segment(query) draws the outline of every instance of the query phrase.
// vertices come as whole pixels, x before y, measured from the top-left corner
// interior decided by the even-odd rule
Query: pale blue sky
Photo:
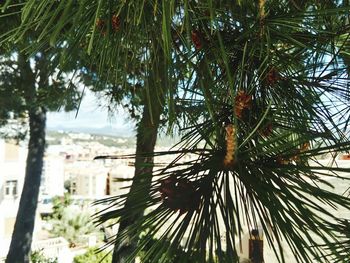
[[[80,128],[84,130],[91,128],[92,129],[97,129],[104,128],[108,127],[118,132],[118,129],[121,133],[128,132],[132,132],[134,128],[134,124],[129,120],[127,115],[121,107],[117,109],[112,116],[108,112],[106,108],[106,103],[102,100],[100,98],[96,98],[87,88],[85,94],[80,107],[77,117],[76,116],[76,111],[67,113],[63,112],[52,112],[48,113],[47,122],[47,127],[50,129],[54,129],[60,127],[66,129],[76,129]]]

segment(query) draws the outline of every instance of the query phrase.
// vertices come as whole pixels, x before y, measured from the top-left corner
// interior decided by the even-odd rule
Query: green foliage
[[[68,206],[72,204],[72,200],[69,193],[64,193],[64,195],[63,197],[59,196],[52,197],[53,211],[52,217],[59,220],[62,218],[64,211],[64,210],[68,208]]]
[[[81,255],[74,257],[73,263],[110,263],[112,259],[112,257],[111,253],[102,252],[98,252],[97,249],[98,248],[89,248],[87,252]]]
[[[71,180],[69,179],[67,180],[65,180],[64,182],[64,186],[65,192],[66,190],[69,194],[71,191]]]
[[[191,255],[183,250],[183,248],[179,247],[172,247],[170,242],[166,243],[168,244],[164,244],[164,246],[169,247],[169,250],[165,251],[164,254],[159,255],[158,253],[157,258],[161,258],[162,262],[169,263],[176,263],[180,262],[183,263],[187,263],[198,262],[198,258],[196,258],[196,255]],[[153,263],[151,259],[150,254],[156,254],[159,252],[152,249],[157,242],[160,242],[157,239],[148,237],[147,234],[143,234],[140,239],[140,243],[145,245],[140,252],[139,251],[138,257],[142,263]]]
[[[60,217],[54,217],[51,221],[53,229],[49,232],[55,237],[64,237],[72,246],[82,243],[84,240],[84,235],[87,235],[96,232],[96,228],[92,222],[90,215],[86,212],[82,211],[78,211],[72,207],[66,207],[66,208],[58,210],[59,214],[55,214]]]
[[[151,191],[141,185],[131,193],[134,203],[131,207],[126,205],[126,195],[108,199],[113,211],[100,215],[99,220],[103,222],[113,218],[130,218],[145,207],[154,209],[129,227],[128,232],[150,230],[149,237],[160,236],[160,240],[147,249],[145,260],[164,262],[168,260],[163,255],[174,249],[181,249],[180,243],[185,242],[184,250],[198,262],[213,262],[217,256],[219,262],[238,262],[238,251],[236,245],[246,224],[250,230],[262,226],[267,240],[281,263],[285,260],[282,245],[282,238],[289,245],[297,262],[330,262],[341,255],[336,252],[329,254],[338,240],[335,234],[342,229],[340,224],[335,224],[330,228],[325,222],[338,220],[331,211],[350,208],[350,199],[327,190],[330,183],[323,178],[328,173],[347,172],[349,169],[319,166],[318,159],[326,153],[342,152],[350,150],[350,142],[343,132],[348,130],[349,111],[345,109],[349,96],[347,71],[335,45],[349,26],[342,22],[349,9],[349,4],[342,8],[330,3],[324,5],[311,2],[296,7],[288,1],[259,1],[267,5],[259,6],[256,1],[233,3],[205,1],[200,3],[181,2],[167,13],[154,4],[157,13],[171,20],[169,32],[162,34],[162,40],[173,45],[171,56],[173,69],[184,84],[184,96],[176,100],[176,108],[184,118],[182,123],[185,133],[174,152],[149,153],[149,156],[174,155],[174,159],[166,167],[155,172]],[[149,243],[145,238],[131,257]],[[107,45],[108,41],[103,39],[93,40],[96,45]],[[195,158],[188,162],[185,157],[190,152]],[[140,27],[148,25],[146,20],[139,23]],[[140,45],[129,38],[130,45]],[[127,158],[132,156],[115,156],[111,158]],[[232,162],[225,162],[228,154]],[[167,26],[162,19],[162,30]],[[126,28],[130,31],[135,24]],[[121,236],[118,243],[125,241]],[[145,198],[150,191],[151,198]],[[220,241],[224,234],[226,241]],[[342,177],[345,183],[349,178]],[[232,127],[232,132],[226,132]]]
[[[124,231],[139,234],[149,229],[149,235],[130,256],[129,261],[150,243],[143,260],[154,262],[168,262],[166,256],[170,250],[182,249],[197,262],[238,262],[238,251],[235,245],[241,237],[244,224],[250,230],[262,226],[266,238],[281,263],[285,261],[282,239],[286,242],[292,251],[296,262],[349,262],[349,249],[338,236],[346,225],[339,223],[335,211],[340,208],[350,209],[350,198],[329,191],[330,182],[324,178],[338,178],[347,183],[348,178],[341,178],[337,173],[350,171],[344,168],[323,166],[317,161],[322,155],[350,151],[350,142],[346,133],[349,128],[349,80],[347,62],[349,2],[345,1],[286,1],[282,0],[260,1],[122,1],[112,4],[107,1],[81,1],[68,4],[64,1],[43,0],[37,9],[35,0],[27,0],[24,5],[21,28],[11,38],[16,39],[34,28],[40,32],[37,45],[31,45],[32,50],[38,49],[38,45],[65,46],[67,51],[61,64],[76,60],[74,51],[80,45],[88,53],[98,74],[91,80],[106,79],[110,85],[106,88],[118,101],[126,94],[136,94],[132,97],[151,109],[166,97],[167,119],[183,128],[184,135],[173,152],[143,153],[143,157],[170,155],[174,159],[166,167],[155,172],[151,188],[142,186],[142,181],[150,180],[151,174],[144,174],[140,184],[130,194],[133,205],[126,205],[127,195],[121,195],[102,201],[111,205],[110,211],[96,215],[101,222],[122,218],[130,218],[147,208],[151,211],[138,219]],[[115,156],[114,158],[134,158],[140,156]],[[121,235],[117,241],[122,243],[127,235]],[[185,158],[188,152],[195,157],[191,160]],[[160,237],[157,242],[151,241],[154,236]]]
[[[44,256],[42,251],[35,251],[31,253],[30,258],[32,263],[58,263],[58,260],[53,258],[48,258]]]
[[[9,7],[10,14],[0,16],[0,28],[1,36],[4,37],[0,50],[0,127],[16,121],[24,125],[28,120],[28,112],[38,107],[42,107],[46,110],[54,111],[63,110],[70,111],[76,109],[81,97],[77,87],[74,83],[78,82],[74,77],[75,66],[58,67],[57,63],[62,55],[64,48],[62,45],[49,49],[41,45],[41,49],[29,54],[25,52],[25,47],[32,44],[38,36],[36,30],[31,30],[22,35],[20,39],[14,41],[8,37],[7,32],[13,32],[20,24],[21,20],[20,13],[24,1],[14,1]],[[17,137],[20,139],[24,137],[23,132],[19,134],[14,134],[9,131],[7,135],[5,131],[3,136],[8,136]]]
[[[75,246],[82,243],[84,241],[86,241],[86,236],[93,233],[97,235],[98,234],[96,228],[93,223],[90,215],[88,212],[79,210],[79,211],[72,205],[73,201],[69,193],[65,193],[63,197],[55,196],[52,201],[53,203],[53,212],[52,217],[49,222],[52,223],[52,228],[49,232],[55,237],[63,237],[69,242],[71,246]]]

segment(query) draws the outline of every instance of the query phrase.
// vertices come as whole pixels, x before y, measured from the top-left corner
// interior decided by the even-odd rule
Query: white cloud
[[[122,108],[117,108],[115,112],[111,115],[106,108],[99,105],[107,105],[101,98],[98,98],[91,92],[86,89],[85,94],[80,106],[78,113],[76,111],[70,112],[48,112],[47,123],[48,128],[55,128],[59,127],[66,128],[74,128],[76,129],[80,127],[83,128],[102,128],[107,126],[116,129],[128,130],[132,131],[134,127],[133,123],[128,120],[128,116]]]

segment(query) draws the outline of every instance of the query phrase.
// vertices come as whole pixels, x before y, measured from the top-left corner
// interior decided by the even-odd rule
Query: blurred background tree
[[[113,255],[102,252],[97,253],[98,248],[89,248],[87,252],[74,258],[73,263],[97,263],[95,262],[104,263],[110,263]]]
[[[52,230],[51,228],[50,233],[54,237],[62,237],[66,239],[69,243],[70,247],[74,247],[86,241],[87,234],[88,235],[96,232],[96,228],[92,221],[90,213],[78,211],[73,207],[65,207],[62,211],[60,218],[54,218],[49,221],[52,225]]]
[[[25,178],[11,243],[6,262],[29,262],[29,258],[40,184],[42,171],[44,153],[46,144],[45,139],[46,111],[56,111],[62,108],[68,111],[76,108],[80,99],[80,94],[70,74],[73,68],[57,69],[54,60],[58,60],[61,47],[54,49],[46,49],[45,47],[40,51],[31,54],[25,53],[25,48],[33,43],[38,35],[33,31],[24,34],[20,41],[5,40],[2,44],[0,50],[0,124],[4,126],[3,133],[6,138],[24,139],[27,129],[29,133],[28,152],[26,164]],[[21,5],[18,1],[8,10],[16,14],[11,16],[5,15],[0,16],[0,28],[1,32],[11,31],[20,25],[20,15]],[[28,126],[22,130],[20,135],[10,127],[15,123],[17,127]]]
[[[48,258],[41,252],[43,251],[32,251],[30,257],[32,263],[58,263],[58,262],[57,258]]]

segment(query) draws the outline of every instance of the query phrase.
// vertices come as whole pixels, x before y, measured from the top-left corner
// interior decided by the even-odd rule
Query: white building
[[[108,169],[102,165],[93,161],[80,161],[75,163],[71,167],[67,167],[65,171],[69,175],[71,183],[71,194],[95,199],[105,196],[106,190],[106,183],[107,179]]]
[[[6,142],[0,138],[0,221],[0,260],[6,256],[11,239],[16,217],[24,181],[27,155],[27,147],[23,145],[18,145]],[[58,158],[45,157],[43,177],[43,184],[41,188],[42,192],[46,192],[52,196],[57,195],[63,195],[64,188],[63,183],[63,162]],[[41,226],[41,222],[39,214],[39,211],[37,211],[33,240],[35,242]]]
[[[42,195],[57,196],[64,196],[64,158],[58,155],[47,155],[44,157],[44,161],[41,181],[40,192]]]
[[[131,184],[131,180],[133,177],[135,168],[132,166],[128,165],[128,162],[124,160],[118,160],[118,161],[114,166],[110,168],[109,172],[110,180],[110,194],[113,195],[118,195],[129,192],[128,186],[132,185]]]
[[[20,196],[23,186],[25,170],[25,166],[27,151],[25,148],[14,144],[8,143],[0,139],[0,212],[0,258],[5,257],[7,253],[13,230],[14,225],[19,203]]]

